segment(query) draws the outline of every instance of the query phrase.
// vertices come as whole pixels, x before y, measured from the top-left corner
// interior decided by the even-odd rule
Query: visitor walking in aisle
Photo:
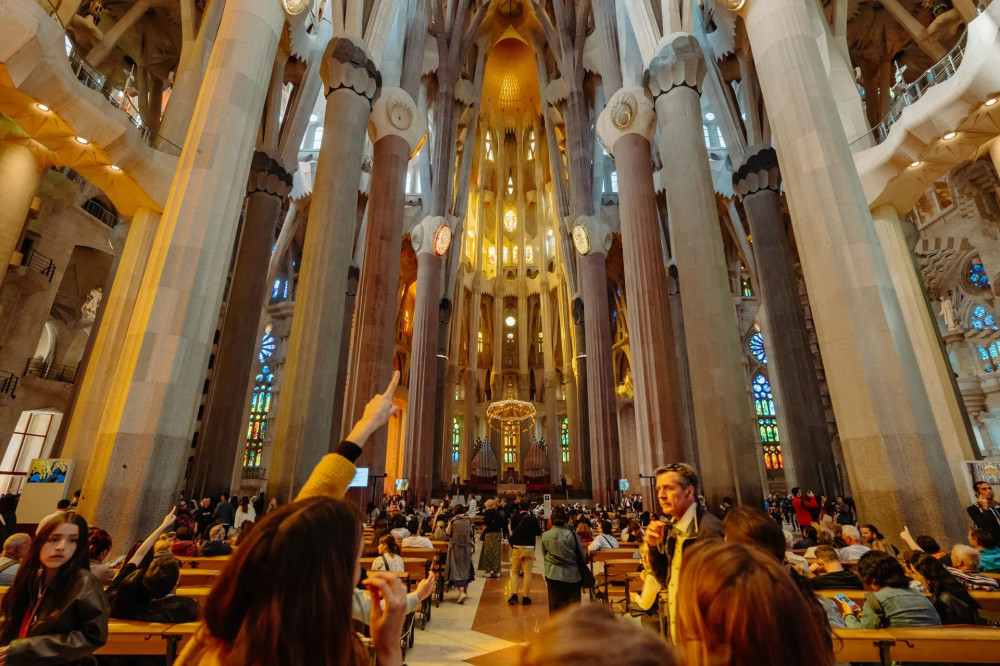
[[[466,508],[462,505],[456,505],[454,515],[449,523],[447,530],[450,540],[448,552],[448,566],[449,576],[452,586],[459,590],[458,604],[463,604],[468,597],[467,592],[469,583],[474,579],[474,571],[472,562],[473,548],[472,537],[473,533],[472,522],[466,513]]]
[[[581,569],[585,554],[582,544],[574,531],[567,526],[568,514],[564,507],[559,506],[552,508],[551,515],[552,527],[541,535],[541,544],[544,566],[544,574],[548,595],[548,602],[550,615],[567,606],[580,603],[581,595]]]
[[[479,562],[478,569],[485,572],[489,578],[499,578],[501,570],[501,558],[503,519],[494,500],[490,499],[486,501],[483,515],[484,525],[482,536],[482,549]]]

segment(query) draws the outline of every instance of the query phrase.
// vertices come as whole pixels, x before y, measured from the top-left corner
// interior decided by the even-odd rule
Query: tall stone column
[[[6,274],[8,261],[17,249],[31,204],[37,190],[41,183],[42,170],[30,150],[26,147],[10,141],[1,141],[0,146],[0,180],[3,184],[3,206],[0,206],[0,272],[0,283]]]
[[[843,492],[839,485],[822,399],[816,379],[813,356],[800,302],[794,267],[795,260],[785,228],[780,193],[780,175],[775,149],[765,145],[748,146],[746,161],[733,173],[734,189],[742,200],[752,235],[754,256],[758,267],[758,282],[767,332],[768,362],[775,396],[781,415],[781,441],[785,474],[790,486],[799,486],[832,497]]]
[[[553,337],[551,293],[544,271],[540,296],[540,316],[542,321],[543,376],[542,391],[545,413],[545,424],[544,435],[547,441],[547,450],[550,469],[550,482],[558,484],[562,473],[560,430],[558,419],[556,390],[557,386],[554,357],[555,341]]]
[[[429,499],[431,493],[434,451],[434,422],[437,398],[435,394],[437,377],[437,345],[439,337],[439,318],[442,266],[442,256],[447,252],[451,237],[450,229],[443,216],[427,216],[411,232],[411,242],[417,255],[417,284],[411,353],[407,408],[410,415],[406,423],[403,471],[410,484],[411,499]]]
[[[612,358],[611,324],[608,300],[606,253],[610,247],[610,232],[605,221],[599,216],[580,216],[572,234],[579,257],[581,291],[584,304],[584,330],[586,361],[589,426],[589,447],[592,474],[591,483],[595,502],[607,502],[611,491],[615,489],[621,472]]]
[[[371,397],[384,389],[391,379],[394,342],[398,311],[396,307],[400,273],[400,246],[403,235],[406,168],[411,154],[418,148],[427,128],[410,96],[400,88],[385,88],[373,105],[368,124],[369,136],[374,146],[372,171],[369,192],[368,215],[360,280],[357,293],[354,323],[351,340],[342,431],[345,435],[359,418]],[[357,465],[370,468],[370,474],[384,474],[386,461],[386,431],[380,430],[358,460]]]
[[[674,361],[674,345],[664,261],[651,165],[652,160],[650,143],[656,128],[656,114],[644,88],[626,86],[612,96],[597,122],[598,132],[615,157],[619,186],[619,201],[626,288],[629,304],[628,322],[634,390],[639,469],[640,474],[650,475],[659,465],[683,460],[683,452],[679,444],[675,411],[677,373]]]
[[[267,292],[267,271],[284,198],[291,191],[292,177],[277,161],[264,152],[255,152],[251,161],[243,225],[231,279],[211,386],[192,477],[188,483],[195,496],[214,496],[228,490],[240,457],[239,446],[244,440],[244,413],[254,356],[258,341],[258,322]]]
[[[703,139],[700,96],[706,65],[698,40],[689,34],[677,33],[662,39],[659,53],[651,60],[646,77],[655,102],[658,126],[658,148],[663,160],[662,176],[666,194],[675,264],[684,283],[683,309],[686,341],[691,370],[691,384],[705,495],[710,506],[718,506],[723,496],[731,496],[741,503],[757,506],[762,500],[757,439],[748,412],[735,406],[746,404],[745,372],[711,175]]]
[[[917,270],[896,209],[889,204],[872,209],[874,226],[906,324],[906,329],[917,356],[917,361],[951,473],[959,498],[964,499],[970,491],[965,479],[964,461],[975,459],[977,447],[951,364],[938,325],[935,313],[931,311],[928,296]]]
[[[380,75],[360,40],[335,37],[327,46],[320,71],[327,100],[324,121],[326,139],[321,145],[307,225],[281,399],[278,411],[268,486],[272,495],[284,503],[293,498],[317,462],[337,442],[330,442],[341,349],[348,269],[353,249],[364,134],[372,103],[380,89]]]
[[[912,343],[906,329],[911,323],[904,318],[879,242],[812,31],[808,8],[798,0],[750,0],[745,7],[745,22],[769,116],[807,286],[852,487],[862,520],[876,524],[886,534],[898,533],[905,524],[917,533],[936,534],[958,543],[963,537],[963,514]]]
[[[172,505],[180,488],[193,425],[201,394],[202,371],[207,365],[249,170],[252,146],[255,141],[284,16],[280,5],[270,0],[230,0],[225,8],[203,85],[142,281],[98,430],[97,441],[83,486],[81,510],[89,519],[128,543],[151,530],[159,515],[138,508]]]
[[[144,274],[149,263],[162,215],[147,208],[140,208],[133,217],[110,291],[102,309],[99,327],[91,334],[95,336],[86,370],[78,381],[79,387],[72,411],[64,421],[66,425],[60,456],[75,459],[74,472],[69,482],[72,487],[79,487],[86,474],[97,436],[97,430],[110,392],[118,358],[121,354]]]

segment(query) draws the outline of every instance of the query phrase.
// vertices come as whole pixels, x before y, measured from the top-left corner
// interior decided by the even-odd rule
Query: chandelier
[[[522,424],[527,421],[527,428],[535,423],[536,411],[534,405],[530,402],[513,399],[508,399],[500,401],[492,402],[487,406],[486,414],[489,426],[501,432],[501,426],[510,423]]]

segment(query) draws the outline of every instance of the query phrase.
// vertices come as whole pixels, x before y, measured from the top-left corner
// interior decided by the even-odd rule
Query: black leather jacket
[[[11,666],[22,664],[40,666],[76,664],[107,643],[109,606],[100,582],[88,571],[81,570],[65,601],[59,605],[45,599],[38,613],[37,619],[30,628],[27,639],[14,639],[9,645],[7,663]]]
[[[666,590],[669,581],[671,561],[677,538],[672,529],[668,529],[658,548],[650,548],[649,553],[650,566],[653,574]],[[696,542],[712,538],[722,538],[724,534],[722,524],[720,520],[702,507],[698,506],[696,510],[697,531],[694,537],[686,539],[682,544],[682,553]]]

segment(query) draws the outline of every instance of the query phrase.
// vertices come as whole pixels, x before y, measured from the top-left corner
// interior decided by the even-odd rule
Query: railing
[[[107,226],[113,229],[120,223],[120,218],[115,212],[107,208],[94,199],[89,199],[81,205],[82,209],[99,220]]]
[[[904,109],[922,98],[925,92],[933,86],[952,78],[957,72],[963,60],[968,37],[968,27],[947,55],[912,83],[907,85],[893,100],[885,118],[867,133],[851,142],[852,152],[858,152],[880,144],[887,139],[892,125],[899,120]],[[993,0],[980,0],[973,16],[974,18],[985,12]]]
[[[179,156],[181,152],[181,147],[169,141],[149,128],[131,102],[124,90],[118,88],[107,82],[106,77],[94,67],[85,61],[82,55],[73,47],[69,45],[67,55],[74,73],[80,81],[89,87],[102,93],[105,98],[114,106],[124,111],[138,130],[146,143],[152,147],[166,153]],[[59,16],[57,9],[51,0],[44,0],[48,7],[47,12],[63,30],[64,38],[69,40],[70,38],[65,26]]]
[[[10,395],[11,398],[16,398],[15,393],[19,378],[12,372],[0,371],[0,393],[4,393]]]
[[[266,479],[267,468],[259,467],[243,467],[243,480],[262,480]]]
[[[46,277],[50,283],[53,278],[55,270],[55,266],[52,259],[40,253],[35,250],[31,250],[24,258],[21,265],[37,272]]]
[[[75,381],[79,366],[70,366],[43,362],[43,359],[33,358],[28,361],[24,375],[26,376],[72,384]]]

